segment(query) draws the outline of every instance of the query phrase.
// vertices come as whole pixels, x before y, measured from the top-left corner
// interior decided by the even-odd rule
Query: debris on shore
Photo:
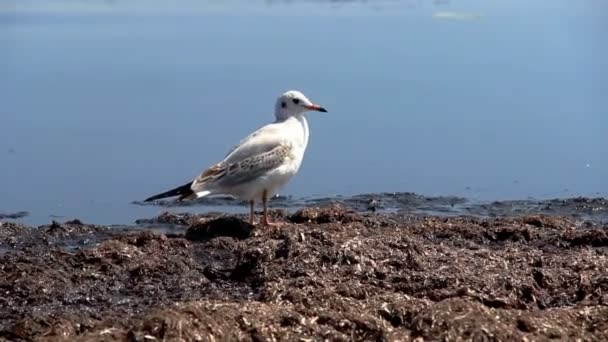
[[[300,341],[315,340],[367,341],[450,340],[460,339],[475,340],[608,340],[608,225],[564,216],[529,214],[510,217],[432,216],[397,213],[357,212],[337,204],[306,208],[291,214],[273,210],[274,219],[282,223],[281,228],[252,227],[237,216],[181,215],[166,214],[158,221],[181,226],[175,234],[158,234],[143,229],[119,230],[73,221],[32,228],[13,222],[3,222],[0,233],[0,340],[84,340],[88,341],[221,340],[261,341],[268,340]]]

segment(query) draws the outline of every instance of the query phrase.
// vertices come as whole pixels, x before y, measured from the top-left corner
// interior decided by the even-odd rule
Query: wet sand
[[[516,202],[496,202],[475,213],[455,210],[466,203],[447,201],[445,215],[425,213],[425,199],[410,208],[403,203],[401,210],[386,210],[388,197],[355,199],[338,204],[324,203],[297,211],[273,210],[274,219],[284,224],[279,230],[250,226],[238,215],[165,214],[151,220],[141,220],[138,227],[112,228],[82,223],[76,220],[33,228],[4,220],[0,229],[0,340],[84,340],[88,341],[221,340],[263,341],[356,340],[400,341],[417,340],[608,340],[608,229],[605,199],[577,199],[548,201],[524,211]]]

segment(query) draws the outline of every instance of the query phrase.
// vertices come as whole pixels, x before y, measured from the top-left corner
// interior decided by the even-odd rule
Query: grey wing
[[[229,157],[232,153],[239,149],[248,142],[253,140],[257,138],[261,133],[269,129],[270,128],[272,128],[272,124],[268,125],[266,125],[261,127],[257,130],[251,133],[240,141],[240,142],[232,147],[228,152],[225,157],[225,158]]]
[[[284,137],[279,126],[275,123],[271,123],[260,128],[247,136],[231,149],[225,157],[224,161],[232,163],[246,158],[255,155],[272,150],[278,145],[284,142]]]
[[[240,147],[243,143],[259,134],[257,131],[255,132],[254,132],[249,135],[241,140],[238,144],[233,146],[228,152],[225,156],[225,158],[229,157],[232,153]]]
[[[219,163],[208,169],[195,179],[192,184],[191,189],[196,192],[208,189],[229,188],[250,182],[262,176],[267,172],[281,165],[288,156],[292,148],[291,144],[284,142],[280,142],[270,149],[250,156],[237,161],[231,161],[228,159]]]

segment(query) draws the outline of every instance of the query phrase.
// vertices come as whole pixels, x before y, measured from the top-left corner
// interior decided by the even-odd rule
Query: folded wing
[[[288,141],[283,138],[278,129],[272,123],[249,135],[233,148],[223,161],[209,168],[200,174],[193,182],[191,188],[195,192],[210,191],[217,192],[221,192],[222,188],[229,188],[252,181],[269,171],[281,165],[291,152],[292,146]]]

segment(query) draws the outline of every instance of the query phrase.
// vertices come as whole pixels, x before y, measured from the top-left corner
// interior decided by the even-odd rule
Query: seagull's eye
[[[281,107],[284,108],[286,107],[286,103],[285,102],[281,102]]]
[[[300,99],[295,98],[291,101],[293,101],[293,103],[297,105],[298,103],[299,105]]]

